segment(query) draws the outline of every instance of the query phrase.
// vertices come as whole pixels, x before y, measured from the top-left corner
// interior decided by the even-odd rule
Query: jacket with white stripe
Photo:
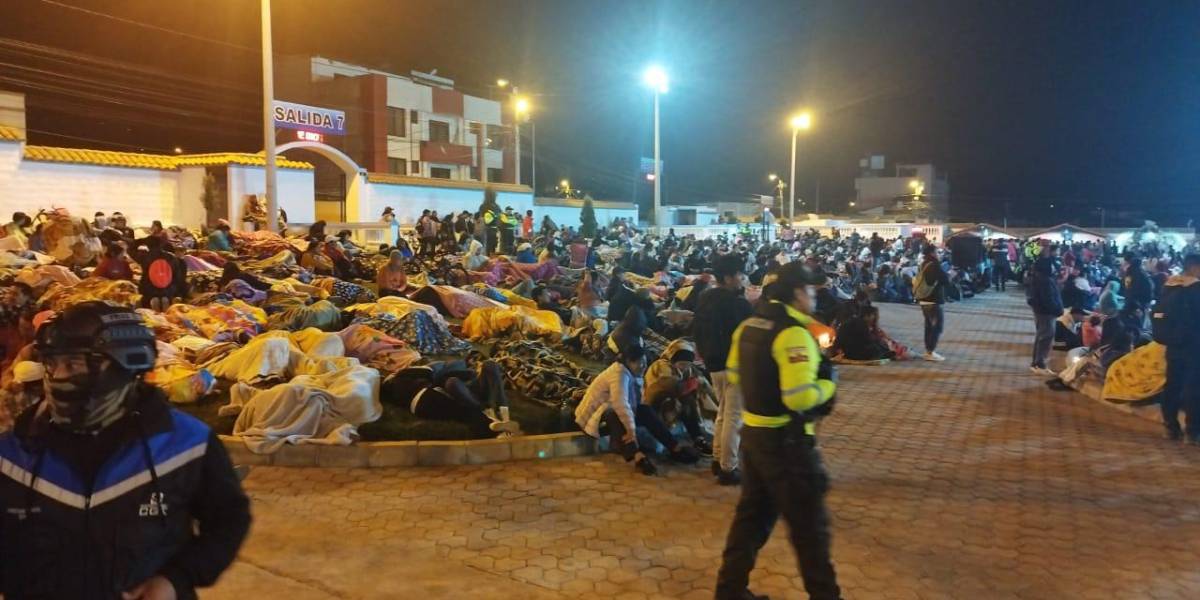
[[[250,526],[249,503],[223,447],[208,425],[168,406],[160,391],[144,384],[135,390],[134,410],[112,426],[120,431],[107,457],[81,455],[77,435],[54,430],[36,405],[21,415],[13,431],[0,435],[0,578],[0,589],[6,599],[111,599],[158,574],[171,580],[179,599],[196,597],[195,588],[211,585],[233,560]],[[93,478],[86,477],[86,461],[98,466]]]

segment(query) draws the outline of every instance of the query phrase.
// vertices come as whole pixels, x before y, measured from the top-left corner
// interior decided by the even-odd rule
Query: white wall
[[[373,183],[366,183],[363,195],[372,219],[378,218],[386,206],[395,209],[396,218],[401,224],[408,225],[415,223],[425,209],[436,210],[440,216],[465,210],[473,214],[477,211],[483,200],[483,189],[464,189]],[[532,193],[504,192],[497,192],[497,202],[501,208],[511,206],[518,212],[523,215],[526,210],[533,208]]]
[[[540,228],[543,217],[548,214],[558,226],[566,225],[579,230],[580,224],[581,208],[568,206],[533,206],[535,231]],[[594,209],[598,225],[608,227],[618,217],[637,223],[638,216],[636,208],[623,209],[619,208],[602,208],[596,207]]]
[[[201,200],[203,189],[203,180],[206,171],[204,167],[195,166],[181,168],[178,174],[178,204],[180,208],[181,218],[179,223],[185,223],[194,227],[205,223],[207,219],[206,211]],[[214,220],[223,216],[224,215],[214,216]]]
[[[277,197],[279,206],[287,213],[290,222],[303,223],[312,223],[315,219],[314,171],[309,170],[277,169]],[[229,219],[231,223],[239,223],[243,214],[246,195],[258,195],[265,194],[265,176],[263,167],[238,165],[230,165],[228,169]]]
[[[146,225],[157,219],[167,224],[200,225],[198,196],[193,207],[178,200],[179,172],[148,169],[140,169],[22,160],[22,144],[0,142],[0,215],[6,222],[16,210],[32,215],[39,210],[60,207],[68,209],[72,215],[90,218],[97,211],[106,213],[123,212],[133,225]]]

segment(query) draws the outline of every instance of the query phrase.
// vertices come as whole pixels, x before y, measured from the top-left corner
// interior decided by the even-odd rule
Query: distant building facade
[[[917,213],[932,220],[946,220],[949,216],[949,201],[950,187],[945,171],[938,170],[932,163],[897,163],[889,167],[884,156],[875,155],[860,160],[860,176],[855,179],[855,211],[861,214],[876,216],[888,216]]]

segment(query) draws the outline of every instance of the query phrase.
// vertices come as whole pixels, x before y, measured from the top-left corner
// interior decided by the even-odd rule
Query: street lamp
[[[664,69],[658,66],[650,66],[643,74],[644,83],[654,91],[654,176],[653,219],[656,226],[660,225],[659,220],[661,201],[661,164],[659,96],[666,93],[669,88],[669,79]]]
[[[792,116],[789,122],[792,129],[790,170],[790,180],[794,185],[795,178],[796,152],[797,136],[800,130],[807,130],[811,128],[812,120],[811,114],[806,111]],[[794,222],[795,192],[795,188],[793,184],[789,196],[789,206],[788,217],[790,222]],[[819,205],[817,208],[819,212]]]
[[[496,80],[496,86],[500,88],[504,88],[508,86],[509,82],[507,79],[501,78]]]
[[[775,182],[775,186],[780,205],[781,211],[782,213],[783,203],[783,190],[788,187],[786,182],[779,178],[777,174],[772,173],[768,175],[768,181]]]
[[[531,187],[534,192],[534,198],[537,194],[536,189],[536,124],[530,118],[531,106],[529,100],[523,97],[519,97],[515,102],[516,123],[514,125],[514,131],[517,138],[517,147],[519,150],[519,124],[522,120],[530,123],[531,133]],[[517,181],[519,184],[520,174],[518,170]]]

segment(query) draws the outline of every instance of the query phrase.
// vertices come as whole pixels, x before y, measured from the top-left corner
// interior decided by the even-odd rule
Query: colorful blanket
[[[1132,351],[1114,362],[1109,368],[1106,375],[1103,390],[1103,398],[1110,401],[1131,402],[1148,399],[1162,391],[1166,383],[1166,347],[1155,342],[1151,342]]]

